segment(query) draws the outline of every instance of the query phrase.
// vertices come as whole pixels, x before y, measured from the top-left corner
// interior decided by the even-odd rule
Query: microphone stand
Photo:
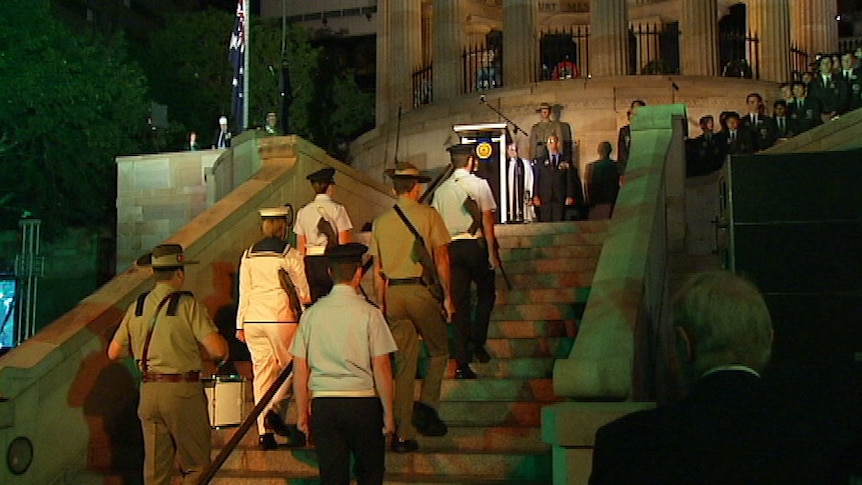
[[[529,133],[526,132],[510,119],[493,106],[487,103],[484,95],[480,95],[480,103],[487,107],[497,114],[500,117],[505,120],[508,124],[512,125],[515,131],[515,135],[520,132],[529,137]]]

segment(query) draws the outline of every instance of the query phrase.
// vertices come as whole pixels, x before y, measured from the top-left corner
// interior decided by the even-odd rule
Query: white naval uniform
[[[297,250],[292,250],[287,243],[277,238],[265,238],[245,251],[240,264],[239,301],[236,323],[237,330],[244,330],[245,339],[252,358],[254,376],[253,389],[255,404],[259,401],[282,371],[292,360],[289,350],[297,328],[297,319],[290,307],[288,298],[280,283],[279,270],[286,269],[301,301],[308,296],[308,291],[302,259]],[[265,434],[264,417],[271,409],[283,417],[287,410],[287,394],[292,383],[290,377],[282,385],[257,420],[259,434]]]

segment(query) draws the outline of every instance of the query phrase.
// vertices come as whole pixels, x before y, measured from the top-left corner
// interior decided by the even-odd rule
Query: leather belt
[[[414,277],[411,278],[388,279],[388,286],[411,285],[425,285],[421,277]]]
[[[148,372],[143,375],[143,382],[167,382],[171,383],[186,382],[196,382],[200,381],[200,371],[190,371],[190,372],[179,374],[168,374]]]

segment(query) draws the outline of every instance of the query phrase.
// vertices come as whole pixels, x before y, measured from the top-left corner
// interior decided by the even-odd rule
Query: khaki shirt
[[[413,255],[413,243],[415,238],[394,209],[386,212],[377,218],[373,224],[370,250],[370,254],[380,261],[383,273],[390,279],[397,279],[418,277],[422,276],[422,267],[417,256]],[[398,198],[397,204],[424,240],[429,251],[433,256],[435,248],[448,244],[451,239],[443,220],[435,209],[402,196]]]
[[[201,370],[203,361],[198,347],[206,338],[218,330],[203,306],[193,297],[185,295],[180,297],[175,316],[167,316],[168,302],[163,306],[157,317],[147,355],[147,366],[149,372],[174,374]],[[145,341],[155,311],[159,303],[168,295],[176,290],[168,284],[158,282],[154,289],[147,295],[142,315],[135,316],[136,302],[132,303],[126,312],[114,337],[114,341],[123,348],[129,349],[136,360],[141,360]]]

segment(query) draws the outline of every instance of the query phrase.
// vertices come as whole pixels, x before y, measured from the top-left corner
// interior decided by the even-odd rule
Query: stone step
[[[509,359],[493,359],[487,363],[482,363],[474,362],[470,364],[471,368],[482,378],[516,378],[520,379],[529,378],[548,378],[552,377],[552,371],[555,359],[549,358],[513,358]],[[450,359],[446,375],[448,377],[454,377],[455,370],[457,366],[456,362]]]
[[[601,246],[591,245],[587,246],[562,246],[540,247],[519,247],[501,248],[499,252],[501,258],[504,262],[525,260],[548,259],[571,258],[598,258],[601,251]]]
[[[461,449],[473,451],[484,451],[498,450],[536,452],[549,451],[549,446],[541,440],[539,424],[540,412],[533,407],[540,409],[542,404],[528,405],[517,403],[471,403],[475,406],[470,412],[480,412],[485,411],[499,415],[501,421],[512,421],[513,424],[496,426],[466,426],[460,425],[449,416],[454,412],[452,406],[463,406],[463,404],[441,403],[441,418],[449,424],[449,432],[444,437],[418,437],[421,447],[429,449]],[[215,429],[212,433],[212,443],[214,448],[221,449],[238,429],[237,428]],[[243,448],[257,448],[257,432],[253,429],[245,434],[237,447]],[[506,406],[510,407],[517,416],[516,418],[505,417],[505,410],[501,410]],[[291,448],[283,446],[278,451],[290,452]],[[519,425],[516,421],[525,423]]]
[[[549,303],[535,304],[500,304],[496,305],[491,315],[491,320],[561,320],[580,319],[583,314],[585,304],[585,300],[566,303],[561,303],[553,304]]]
[[[509,274],[506,267],[507,274],[512,287],[509,291],[500,271],[496,271],[496,287],[499,292],[538,289],[575,287],[586,288],[591,286],[594,274],[595,268],[591,268],[580,272],[559,271],[544,273],[523,273]]]
[[[548,378],[522,379],[510,378],[506,379],[486,378],[480,378],[473,380],[444,379],[441,388],[441,402],[496,402],[529,401],[548,403],[559,401],[553,391],[552,379]],[[418,400],[422,381],[416,380],[414,387],[414,398]]]
[[[499,237],[520,237],[525,236],[529,237],[553,234],[586,233],[606,233],[611,222],[606,220],[598,221],[573,221],[567,222],[545,223],[513,224],[499,224],[495,225],[495,235]]]
[[[512,479],[525,478],[530,479],[551,478],[551,457],[549,452],[527,452],[523,451],[493,452],[454,450],[432,450],[422,446],[418,452],[402,454],[388,453],[386,457],[386,469],[391,474],[459,475],[484,479],[492,477]],[[266,451],[247,448],[241,448],[235,450],[227,459],[222,468],[225,472],[233,470],[247,472],[265,472],[275,474],[296,474],[302,477],[313,477],[317,472],[317,452],[312,448]],[[213,457],[219,452],[214,449]]]
[[[503,264],[508,275],[527,273],[529,274],[544,273],[577,272],[586,271],[594,271],[597,265],[598,258],[562,258],[558,259],[540,259],[512,261]]]
[[[441,484],[450,485],[546,485],[550,482],[548,478],[535,479],[517,478],[513,479],[505,478],[480,477],[469,475],[410,474],[399,473],[387,473],[383,481],[384,485],[437,485]],[[222,471],[210,483],[214,485],[319,485],[319,479],[318,475],[296,476],[286,476],[282,473],[230,471]],[[356,485],[356,481],[352,480],[350,485]],[[121,481],[116,485],[123,485]]]
[[[498,237],[500,248],[531,248],[546,247],[569,246],[601,246],[607,237],[607,234],[603,232],[587,232],[583,233],[575,232],[576,233],[556,234],[548,234],[533,236],[518,236]]]
[[[578,321],[573,319],[569,320],[492,320],[489,325],[488,334],[488,339],[498,339],[505,338],[518,339],[542,337],[575,337]]]
[[[486,343],[486,349],[493,360],[502,360],[516,358],[549,358],[556,359],[567,358],[574,342],[572,337],[537,337],[535,338],[511,339],[489,339]],[[420,368],[426,355],[424,345],[420,349]]]
[[[513,290],[507,290],[504,284],[499,289],[495,303],[496,305],[527,304],[537,304],[546,303],[553,304],[558,303],[581,302],[585,302],[589,293],[589,287],[566,287],[523,289],[516,289],[513,283]]]

